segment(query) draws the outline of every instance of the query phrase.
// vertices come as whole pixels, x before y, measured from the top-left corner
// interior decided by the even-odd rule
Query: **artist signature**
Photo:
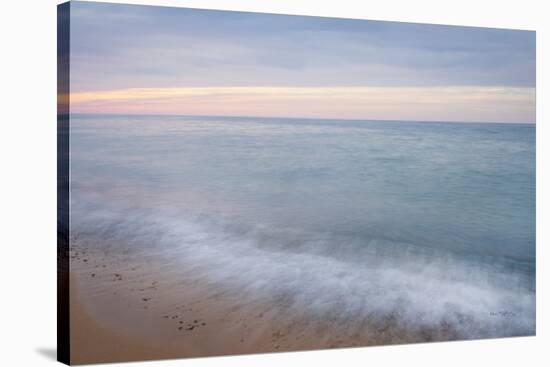
[[[505,310],[503,311],[493,311],[489,312],[489,315],[495,317],[507,317],[505,318],[516,317],[517,315],[517,313],[510,311]]]

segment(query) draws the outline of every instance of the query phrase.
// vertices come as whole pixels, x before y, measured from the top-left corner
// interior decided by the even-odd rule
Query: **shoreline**
[[[397,317],[390,315],[378,319],[363,315],[351,320],[343,318],[337,308],[334,313],[314,314],[289,309],[284,298],[263,299],[252,297],[248,298],[237,292],[210,283],[189,269],[177,274],[150,259],[145,260],[122,254],[112,254],[105,251],[91,251],[74,240],[71,244],[71,362],[76,364],[159,359],[188,358],[215,356],[299,351],[460,340],[486,339],[492,337],[464,338],[446,322],[430,328],[409,328]],[[523,335],[501,335],[506,337]]]
[[[268,353],[282,351],[301,351],[386,344],[393,343],[382,338],[374,343],[366,331],[362,333],[337,319],[315,319],[310,316],[292,314],[283,308],[260,302],[237,299],[223,290],[205,287],[194,280],[188,280],[176,290],[164,280],[156,281],[145,280],[139,275],[139,266],[104,262],[86,251],[73,249],[71,280],[71,362],[77,364],[156,359],[189,358],[229,355]]]

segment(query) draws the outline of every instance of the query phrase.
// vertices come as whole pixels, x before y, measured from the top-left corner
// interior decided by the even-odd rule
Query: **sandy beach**
[[[286,297],[261,298],[211,282],[195,273],[193,268],[175,273],[168,267],[156,264],[154,258],[139,260],[139,256],[124,252],[113,253],[80,244],[78,240],[72,240],[71,245],[71,363],[80,364],[141,360],[202,357],[210,356],[309,350],[438,341],[458,340],[462,338],[455,326],[446,322],[427,328],[407,326],[399,316],[390,314],[376,318],[358,314],[351,319],[342,308],[334,307],[334,312],[299,312]],[[464,316],[463,323],[472,322]]]
[[[79,302],[77,293],[79,288],[73,275],[71,278],[71,308],[70,313],[71,317],[71,363],[80,364],[117,362],[137,360],[145,360],[165,358],[172,358],[177,356],[176,352],[165,348],[144,343],[134,336],[123,334],[108,326],[102,324],[92,317],[85,306]]]
[[[398,343],[414,341],[428,341],[434,336],[429,333],[412,335],[401,329],[395,320],[387,319],[381,324],[364,319],[349,323],[335,315],[319,318],[305,313],[301,315],[286,310],[283,302],[265,303],[255,300],[239,299],[226,290],[204,285],[201,279],[170,279],[170,272],[153,275],[137,264],[91,252],[83,247],[73,244],[71,258],[71,363],[82,364],[121,361],[159,359],[322,349]],[[450,333],[446,338],[453,339]]]

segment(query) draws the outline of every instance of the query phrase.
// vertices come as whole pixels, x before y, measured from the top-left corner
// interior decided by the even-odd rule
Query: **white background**
[[[56,0],[1,1],[0,44],[0,244],[0,366],[38,366],[55,364],[56,332],[56,40]],[[550,265],[545,247],[548,240],[549,176],[544,164],[548,165],[549,122],[545,120],[545,105],[549,100],[549,18],[544,8],[545,1],[515,0],[400,0],[355,1],[351,0],[241,0],[135,1],[131,3],[189,6],[193,7],[356,18],[528,29],[537,31],[537,278],[537,337],[463,342],[440,343],[264,355],[209,358],[126,364],[126,366],[295,366],[326,366],[338,364],[347,366],[408,365],[437,366],[491,366],[544,365],[550,363],[550,349],[546,279]]]

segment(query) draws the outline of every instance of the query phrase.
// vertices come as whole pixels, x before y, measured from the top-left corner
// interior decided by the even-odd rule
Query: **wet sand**
[[[200,281],[189,279],[171,284],[159,273],[160,280],[152,280],[143,274],[137,266],[112,260],[106,261],[82,249],[73,249],[71,263],[71,360],[76,364],[155,359],[277,352],[371,345],[366,334],[359,332],[360,328],[350,328],[335,319],[316,319],[306,315],[289,314],[282,305],[276,306],[271,304],[239,299],[222,289],[204,287]]]
[[[71,275],[71,288],[70,297],[71,307],[70,311],[71,325],[71,364],[81,364],[98,363],[117,362],[137,360],[146,360],[178,357],[180,352],[145,343],[137,337],[116,331],[109,327],[101,324],[91,316],[86,307],[79,302],[78,297],[78,285],[75,277]]]
[[[169,269],[160,269],[151,262],[140,263],[123,254],[95,253],[72,242],[71,252],[71,361],[76,364],[155,359],[178,358],[307,350],[457,339],[452,330],[441,328],[437,335],[425,330],[419,330],[412,334],[400,326],[398,320],[390,318],[375,321],[364,318],[346,320],[336,314],[315,315],[297,312],[287,306],[284,298],[270,300],[249,298],[243,299],[240,294],[193,276],[192,270],[187,277],[175,277]]]

